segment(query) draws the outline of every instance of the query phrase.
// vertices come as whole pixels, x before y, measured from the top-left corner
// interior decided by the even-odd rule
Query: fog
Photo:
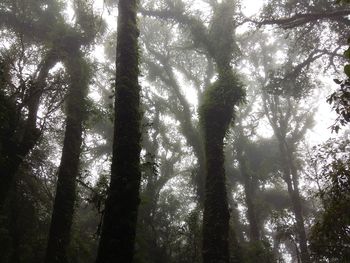
[[[349,141],[350,102],[349,1],[229,0],[1,0],[0,5],[0,263],[90,263],[132,263],[273,263],[350,262],[350,210]]]

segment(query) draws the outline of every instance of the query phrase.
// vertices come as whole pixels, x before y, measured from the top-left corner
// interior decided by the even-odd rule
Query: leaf
[[[345,74],[349,77],[350,77],[350,66],[348,63],[346,66],[345,64],[344,70]]]
[[[349,59],[350,59],[350,48],[348,49],[344,52],[344,56]]]
[[[335,132],[338,133],[340,128],[337,124],[334,128]]]

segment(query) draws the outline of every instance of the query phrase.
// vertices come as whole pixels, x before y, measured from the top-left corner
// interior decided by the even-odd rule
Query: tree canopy
[[[132,263],[199,263],[350,262],[350,194],[349,179],[350,65],[349,30],[350,0],[331,1],[323,0],[306,1],[286,0],[253,1],[241,0],[103,0],[3,0],[0,4],[0,263],[56,262],[61,263],[117,262]]]

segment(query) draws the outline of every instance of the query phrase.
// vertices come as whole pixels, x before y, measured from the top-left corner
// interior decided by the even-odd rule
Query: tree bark
[[[206,163],[207,167],[206,186],[203,221],[203,263],[225,262],[229,262],[228,240],[229,228],[229,219],[230,217],[228,207],[225,180],[224,164],[223,143],[223,136],[216,133],[213,133],[208,129],[206,133],[205,140]]]
[[[140,110],[140,87],[138,81],[139,70],[138,67],[139,62],[138,57],[138,45],[137,41],[139,33],[136,20],[137,4],[137,0],[119,0],[118,11],[117,55],[116,64],[116,85],[115,108],[114,138],[110,188],[106,202],[101,236],[96,263],[107,263],[116,262],[131,263],[133,259],[136,227],[138,208],[140,201],[139,197],[140,179],[141,175],[140,170],[140,121],[141,117]]]
[[[70,76],[70,84],[67,99],[67,108],[66,127],[63,147],[57,182],[55,199],[49,234],[45,260],[46,263],[63,263],[68,262],[67,255],[67,251],[69,246],[71,233],[71,227],[73,219],[74,207],[76,196],[76,181],[79,171],[79,159],[81,150],[82,138],[82,124],[84,116],[85,106],[84,100],[89,81],[87,65],[85,63],[79,50],[73,53],[73,51],[70,58],[67,58],[66,66]]]
[[[225,180],[224,161],[224,143],[223,141],[229,126],[234,116],[234,107],[241,99],[243,95],[242,86],[238,79],[234,74],[228,63],[223,63],[219,69],[219,79],[211,86],[207,88],[204,94],[203,104],[200,107],[200,124],[203,130],[205,154],[206,168],[205,197],[204,203],[203,222],[203,244],[202,251],[204,263],[228,263],[230,258],[228,249],[229,241],[229,221],[230,217],[229,213],[226,188]]]

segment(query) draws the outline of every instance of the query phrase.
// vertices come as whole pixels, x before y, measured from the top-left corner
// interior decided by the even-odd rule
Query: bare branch
[[[342,10],[337,10],[324,12],[312,13],[300,14],[296,14],[290,17],[277,19],[277,18],[263,20],[259,22],[251,20],[249,20],[259,26],[266,25],[278,25],[284,29],[288,29],[302,26],[308,23],[313,22],[320,20],[334,20],[345,24],[350,26],[350,20],[346,17],[350,15],[350,9],[340,9]]]

